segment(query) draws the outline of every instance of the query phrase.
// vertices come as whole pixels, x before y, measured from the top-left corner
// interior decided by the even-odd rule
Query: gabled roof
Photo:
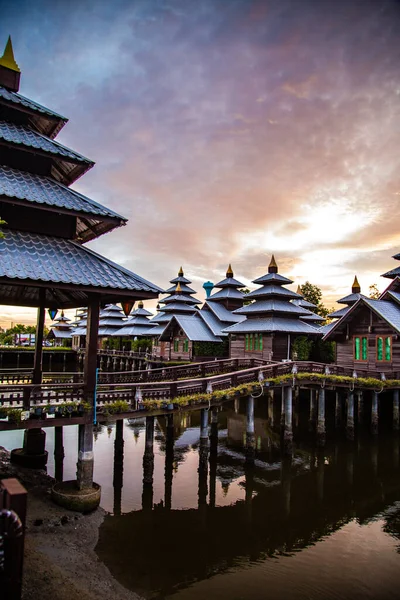
[[[308,335],[320,335],[320,328],[317,328],[299,319],[290,319],[273,316],[272,317],[256,318],[247,319],[239,323],[227,327],[224,331],[229,334],[234,333],[265,332],[277,332],[292,333]]]
[[[65,339],[70,339],[75,333],[73,328],[67,329],[69,330],[63,329],[59,329],[51,328],[47,336],[47,338]]]
[[[333,312],[328,315],[328,318],[340,318],[345,315],[348,311],[350,307],[351,306],[346,306],[346,307],[339,309]]]
[[[0,304],[17,304],[21,306],[38,306],[38,286],[46,284],[46,305],[61,308],[81,306],[87,302],[87,293],[90,291],[104,294],[103,301],[127,298],[155,298],[161,290],[155,285],[87,248],[73,241],[55,237],[11,230],[7,230],[0,242]],[[25,286],[24,298],[20,299],[21,285]],[[78,290],[72,286],[79,286]]]
[[[345,324],[349,322],[352,318],[362,306],[366,306],[372,310],[377,316],[381,318],[398,333],[400,333],[400,308],[396,303],[385,300],[377,300],[361,297],[358,301],[349,308],[344,316],[340,320],[333,324],[332,328],[325,335],[323,339],[329,339],[332,335],[340,330]]]
[[[340,304],[351,304],[357,302],[362,296],[362,298],[366,298],[367,297],[360,293],[353,293],[349,295],[342,298],[337,301]]]
[[[226,337],[227,334],[221,331],[228,325],[222,322],[216,317],[214,313],[209,310],[200,310],[198,314],[205,322],[208,327],[214,335]]]
[[[213,302],[210,297],[205,303],[202,309],[203,311],[207,307],[213,312],[220,321],[228,323],[237,323],[242,321],[246,318],[242,315],[235,314],[231,312],[224,306],[218,302]]]
[[[221,338],[214,335],[203,320],[197,315],[189,317],[178,315],[174,315],[169,323],[160,337],[161,342],[164,338],[168,341],[170,337],[166,338],[168,330],[176,324],[183,330],[187,338],[191,341],[218,342],[222,342]]]

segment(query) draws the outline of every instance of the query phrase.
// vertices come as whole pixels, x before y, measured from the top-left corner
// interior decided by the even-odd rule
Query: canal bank
[[[117,600],[141,600],[140,596],[122,587],[111,575],[108,569],[99,561],[94,549],[98,541],[98,532],[106,514],[102,508],[87,515],[78,514],[56,506],[50,499],[50,490],[55,480],[42,471],[35,471],[16,467],[9,462],[9,452],[0,447],[0,477],[17,477],[28,491],[27,529],[25,543],[23,586],[22,600],[72,600],[76,598],[80,600],[97,600],[101,598],[111,598]]]

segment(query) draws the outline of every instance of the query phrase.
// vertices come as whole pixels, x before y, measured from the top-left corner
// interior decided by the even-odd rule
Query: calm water
[[[279,434],[269,427],[265,398],[255,402],[255,436],[246,436],[246,402],[244,398],[218,412],[218,423],[210,426],[210,443],[200,440],[200,412],[155,419],[153,445],[147,444],[145,419],[130,424],[126,420],[118,431],[115,424],[100,427],[95,439],[95,480],[102,485],[102,506],[108,513],[100,530],[96,552],[121,584],[150,598],[184,600],[208,599],[256,600],[268,598],[299,599],[364,599],[387,600],[400,598],[400,489],[399,440],[382,421],[380,434],[375,441],[363,428],[354,443],[345,442],[339,433],[330,436],[323,451],[317,449],[309,432],[307,408],[295,418],[295,452],[292,460],[281,457]],[[64,479],[75,478],[77,445],[77,427],[64,427]],[[22,446],[22,432],[0,432],[0,444],[10,448]],[[53,432],[47,429],[48,472],[54,475]],[[328,417],[333,409],[328,397]]]

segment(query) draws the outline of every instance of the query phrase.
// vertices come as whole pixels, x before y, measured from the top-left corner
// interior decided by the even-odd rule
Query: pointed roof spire
[[[19,73],[21,72],[19,67],[15,60],[12,45],[11,36],[9,36],[3,55],[0,58],[0,65],[6,68]]]
[[[140,301],[138,304],[138,308],[142,309],[144,307],[143,302],[144,301]]]
[[[301,286],[299,284],[296,292],[296,293],[300,295],[303,295],[301,290]]]
[[[232,278],[234,275],[230,262],[228,268],[226,272],[226,277],[228,278]]]
[[[182,266],[181,266],[179,270],[178,275],[179,277],[183,277],[184,274]]]
[[[358,281],[357,276],[355,276],[354,281],[352,287],[352,293],[360,293],[361,291],[360,285]]]
[[[278,267],[274,257],[274,255],[273,254],[268,268],[268,272],[271,273],[278,273]]]
[[[181,286],[179,281],[176,287],[175,293],[177,294],[181,294],[182,291]]]

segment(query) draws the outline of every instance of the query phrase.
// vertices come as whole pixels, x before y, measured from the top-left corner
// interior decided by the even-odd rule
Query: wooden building
[[[55,318],[52,325],[50,326],[50,330],[47,339],[52,340],[55,346],[72,346],[72,338],[73,328],[71,324],[71,319],[70,319],[64,315],[64,311],[61,311],[60,317]]]
[[[293,343],[299,336],[316,337],[323,337],[319,329],[301,319],[306,315],[310,315],[310,310],[295,305],[290,301],[302,298],[296,293],[284,287],[294,282],[279,274],[277,265],[273,255],[268,268],[268,273],[252,282],[261,286],[245,296],[253,302],[234,311],[234,315],[244,315],[246,319],[225,329],[229,335],[230,345],[230,358],[250,357],[277,361],[294,359],[292,350]]]

